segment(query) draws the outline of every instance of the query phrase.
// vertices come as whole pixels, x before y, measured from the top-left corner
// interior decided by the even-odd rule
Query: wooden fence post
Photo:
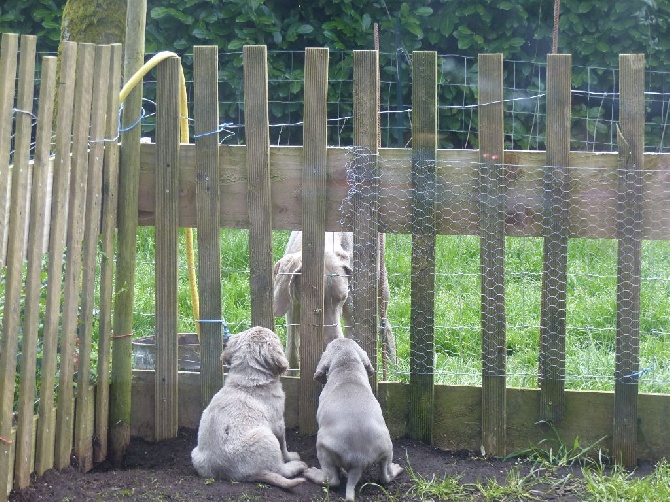
[[[426,442],[432,442],[434,391],[434,356],[435,352],[434,327],[436,216],[435,208],[437,129],[437,54],[431,51],[414,51],[412,58],[413,65],[412,106],[412,193],[411,220],[412,242],[411,271],[410,358],[410,400],[408,430],[410,437]]]
[[[198,286],[200,302],[200,339],[200,348],[201,402],[204,409],[223,384],[223,369],[220,357],[223,347],[221,322],[216,322],[222,319],[220,233],[219,215],[220,211],[219,180],[218,160],[219,156],[218,46],[195,46],[194,51],[194,105],[196,164],[196,209],[198,256]]]
[[[487,455],[504,456],[506,447],[506,326],[505,303],[505,243],[506,183],[503,153],[503,117],[502,54],[480,54],[479,59],[478,87],[479,91],[479,146],[480,150],[479,183],[480,210],[479,231],[480,238],[482,334],[482,449]]]
[[[302,179],[302,218],[303,222],[302,245],[303,266],[301,279],[300,340],[300,398],[299,421],[301,434],[313,434],[317,432],[316,411],[318,403],[319,388],[313,378],[315,370],[323,350],[323,325],[324,271],[326,186],[327,172],[327,100],[329,51],[325,48],[307,48],[305,54],[305,74],[303,144],[304,163]]]
[[[60,352],[60,373],[56,422],[55,468],[62,469],[70,466],[73,442],[74,420],[73,406],[75,353],[79,318],[79,301],[81,290],[82,256],[87,181],[88,177],[88,153],[95,55],[95,44],[79,43],[75,89],[75,103],[72,139],[73,146],[69,201],[67,212],[66,260],[63,313]]]
[[[178,225],[180,126],[180,58],[169,57],[158,65],[156,127],[157,162],[155,191],[156,195],[156,243],[156,327],[155,412],[155,441],[176,437],[178,428],[178,336],[177,332],[178,314],[177,309],[178,285]]]
[[[11,173],[11,180],[6,261],[5,292],[2,326],[0,334],[0,414],[0,440],[0,498],[4,498],[7,491],[11,451],[14,447],[11,437],[16,367],[19,342],[20,310],[23,276],[23,266],[25,254],[25,236],[27,216],[25,206],[28,196],[29,179],[31,172],[29,164],[30,157],[31,131],[35,72],[36,36],[22,35],[20,41],[20,49],[15,127],[15,145],[14,166]],[[16,57],[9,42],[7,49],[9,58]],[[8,39],[3,37],[3,56]],[[11,119],[8,127],[11,132]]]
[[[353,85],[354,171],[354,183],[365,190],[357,190],[353,202],[352,218],[353,230],[353,275],[351,279],[351,289],[353,296],[353,308],[354,326],[350,328],[372,362],[373,366],[377,367],[377,342],[379,282],[377,277],[379,265],[378,214],[378,194],[379,186],[377,157],[378,153],[379,96],[378,69],[378,52],[374,50],[354,51]],[[376,395],[377,373],[371,376],[371,385]]]
[[[615,364],[615,383],[613,449],[615,460],[628,468],[637,465],[637,407],[639,383],[640,305],[642,219],[642,183],[644,155],[645,103],[644,94],[644,80],[645,60],[644,55],[625,54],[619,56],[620,80],[620,118],[621,128],[618,132],[619,153],[617,215],[618,260],[617,279],[617,330]]]
[[[119,160],[119,90],[122,79],[122,44],[112,44],[108,98],[106,136],[104,160],[102,197],[101,259],[100,272],[100,309],[98,347],[97,380],[95,403],[95,433],[97,440],[94,444],[94,462],[99,463],[107,458],[109,433],[110,369],[113,302],[113,282],[115,243],[117,220]]]
[[[554,422],[561,420],[565,412],[565,346],[566,324],[567,268],[569,222],[568,218],[569,200],[568,169],[570,148],[571,86],[571,55],[547,55],[547,147],[544,180],[545,212],[543,216],[543,260],[541,304],[539,371],[540,401],[539,420]]]
[[[249,258],[251,297],[251,326],[259,325],[274,330],[273,297],[273,256],[272,233],[272,209],[269,156],[270,150],[268,107],[268,83],[267,50],[265,45],[243,47],[244,66],[245,133],[247,146],[248,188],[247,203],[249,211]]]

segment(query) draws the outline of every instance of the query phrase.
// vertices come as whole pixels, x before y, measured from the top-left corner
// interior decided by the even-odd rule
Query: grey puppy
[[[380,479],[384,483],[390,482],[403,472],[402,467],[392,462],[393,448],[390,434],[384,420],[381,408],[371,389],[368,376],[375,372],[366,353],[353,339],[339,338],[328,344],[317,366],[314,378],[325,385],[320,395],[317,413],[318,430],[317,437],[317,456],[322,469],[314,467],[307,469],[303,474],[307,479],[318,484],[334,487],[340,484],[340,470],[347,472],[346,501],[354,501],[355,487],[366,468],[375,463],[379,464]]]
[[[279,377],[289,367],[279,337],[271,330],[261,327],[254,327],[230,338],[220,358],[228,367],[228,376],[222,389],[215,395],[201,416],[198,434],[198,444],[191,453],[192,463],[200,476],[241,481],[262,482],[288,489],[306,480],[299,476],[307,467],[296,452],[287,452],[284,419],[285,397]]]

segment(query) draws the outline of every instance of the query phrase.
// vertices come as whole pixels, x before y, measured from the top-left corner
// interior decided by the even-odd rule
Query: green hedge
[[[435,0],[431,2],[405,2],[390,0],[224,0],[156,0],[148,3],[146,51],[173,50],[185,56],[187,75],[193,45],[215,44],[221,48],[220,78],[230,82],[222,85],[222,121],[237,123],[241,120],[241,47],[246,44],[267,44],[270,55],[271,123],[297,124],[301,111],[302,69],[300,57],[284,51],[301,51],[306,47],[328,47],[332,50],[330,98],[333,118],[350,115],[350,92],[343,83],[351,78],[350,50],[374,47],[374,23],[378,23],[382,71],[382,107],[392,111],[409,107],[411,93],[409,56],[413,50],[436,50],[441,56],[440,104],[474,103],[476,94],[476,56],[483,52],[503,52],[506,62],[506,87],[513,87],[516,94],[534,96],[544,91],[543,64],[552,45],[553,1],[549,0]],[[670,0],[561,0],[559,51],[573,54],[573,87],[593,91],[616,93],[616,70],[620,53],[645,53],[649,70],[660,72],[670,67]],[[33,0],[28,7],[17,1],[4,2],[0,9],[0,30],[40,35],[40,51],[56,51],[63,0]],[[576,92],[573,111],[576,129],[606,144],[610,120],[616,120],[617,103],[596,101]],[[466,116],[458,108],[440,110],[441,147],[475,147],[476,113]],[[543,139],[531,134],[543,125],[542,113],[518,112],[505,140],[511,148],[544,148]],[[648,148],[660,149],[665,104],[649,98]],[[384,143],[399,146],[408,140],[409,121],[405,114],[389,116]],[[273,142],[301,142],[300,126],[273,127]],[[350,139],[350,123],[331,123],[331,142],[346,144]],[[647,89],[663,92],[664,74],[648,73]],[[243,130],[236,130],[236,140],[243,142]]]

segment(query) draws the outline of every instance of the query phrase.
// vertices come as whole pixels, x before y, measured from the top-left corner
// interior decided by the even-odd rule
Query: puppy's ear
[[[326,385],[328,371],[331,364],[331,357],[330,353],[327,347],[322,355],[316,369],[314,376],[314,380],[322,384]]]
[[[275,317],[280,317],[286,314],[289,308],[291,301],[291,291],[295,283],[300,280],[297,274],[301,274],[302,258],[301,251],[283,256],[275,265],[274,270],[274,294],[273,309]]]
[[[229,366],[232,362],[233,355],[236,350],[237,342],[237,337],[230,337],[226,343],[223,351],[221,355],[220,359],[222,363]]]
[[[373,375],[375,372],[375,370],[371,363],[371,362],[366,352],[357,344],[359,357],[369,376]]]
[[[271,341],[263,345],[261,359],[263,362],[272,373],[276,375],[280,375],[288,369],[288,361],[279,342],[275,343]]]

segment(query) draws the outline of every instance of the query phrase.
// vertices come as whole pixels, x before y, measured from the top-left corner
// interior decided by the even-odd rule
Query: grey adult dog
[[[317,413],[318,430],[317,437],[317,455],[321,468],[311,467],[302,474],[312,482],[333,487],[340,485],[340,471],[347,472],[346,501],[354,501],[355,488],[365,469],[375,463],[379,465],[380,480],[384,483],[390,482],[403,472],[403,468],[392,462],[393,448],[391,437],[384,420],[380,406],[371,389],[368,376],[375,372],[366,353],[353,339],[344,338],[334,340],[328,344],[317,366],[314,378],[325,385],[320,395]]]
[[[230,337],[220,359],[228,366],[228,376],[222,389],[215,395],[201,416],[198,434],[198,444],[191,454],[192,462],[199,475],[204,477],[267,483],[287,490],[306,480],[299,476],[307,467],[296,452],[287,452],[284,419],[285,397],[279,377],[289,367],[281,342],[275,332],[262,327],[255,327]]]
[[[325,232],[324,270],[326,280],[324,287],[324,346],[334,339],[344,337],[341,321],[343,318],[345,326],[353,326],[353,309],[349,286],[352,273],[353,234],[349,232]],[[302,269],[302,231],[292,231],[283,256],[274,266],[274,314],[277,318],[286,314],[287,338],[286,353],[291,368],[299,368],[299,339],[300,277]],[[384,355],[395,361],[395,343],[390,322],[384,319],[384,331],[383,338],[388,352]],[[379,289],[382,301],[387,306],[389,298],[389,286],[385,268],[379,271],[382,282]]]

